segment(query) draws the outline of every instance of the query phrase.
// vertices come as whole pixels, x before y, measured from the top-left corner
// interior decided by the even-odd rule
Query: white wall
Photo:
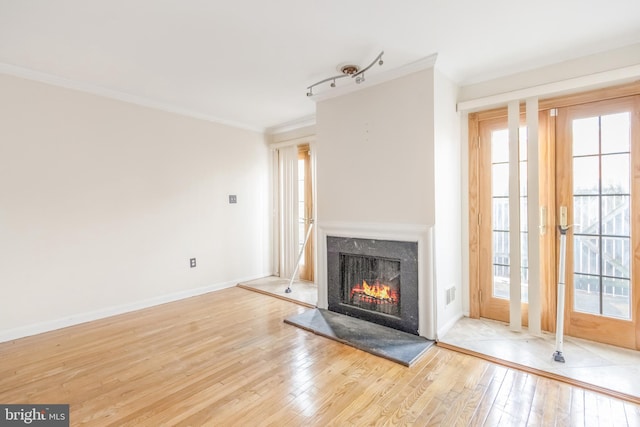
[[[310,125],[283,132],[275,133],[269,135],[269,143],[274,144],[280,144],[288,142],[294,140],[307,139],[311,140],[315,139],[316,130],[314,125]]]
[[[461,291],[461,174],[459,118],[455,110],[457,87],[437,70],[430,68],[394,80],[338,97],[319,102],[317,106],[317,181],[319,233],[323,236],[323,229],[344,231],[351,224],[357,235],[383,234],[386,227],[389,234],[417,236],[423,246],[420,262],[422,266],[420,289],[420,334],[434,339],[438,330],[462,316]],[[323,242],[319,239],[319,305],[323,304]],[[444,299],[446,287],[456,287],[456,300],[447,306]],[[435,256],[432,230],[435,230]]]
[[[260,134],[0,74],[0,279],[2,294],[0,301],[0,341],[235,284],[238,280],[271,274],[269,154],[264,137]],[[228,194],[238,195],[238,204],[228,205]],[[191,269],[188,261],[197,257],[197,268]]]
[[[570,60],[499,78],[473,84],[462,86],[459,91],[458,101],[461,102],[504,93],[586,76],[598,73],[608,72],[640,64],[640,43],[621,48]],[[616,84],[624,83],[625,81],[617,82],[604,82],[593,87],[579,89],[585,90]],[[560,92],[551,95],[555,96],[566,92]],[[637,76],[631,79],[636,80]]]
[[[435,216],[435,273],[437,316],[438,336],[444,334],[462,315],[462,236],[461,232],[462,222],[462,211],[461,176],[462,172],[460,138],[460,118],[456,110],[457,86],[437,69],[434,73],[434,138]],[[454,287],[454,298],[448,305],[446,299],[446,291]]]
[[[317,104],[317,169],[318,221],[339,221],[385,223],[434,224],[435,218],[434,200],[433,115],[433,69],[428,69],[416,73],[332,99],[322,101]]]

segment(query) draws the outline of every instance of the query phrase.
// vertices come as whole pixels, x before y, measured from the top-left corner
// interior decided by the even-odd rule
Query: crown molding
[[[265,133],[269,135],[273,135],[287,132],[310,126],[314,126],[316,123],[316,115],[309,115],[300,118],[270,127],[265,130]]]
[[[343,95],[365,89],[369,87],[383,83],[420,71],[434,67],[438,54],[433,54],[402,66],[368,76],[363,84],[357,84],[355,83],[328,89],[313,95],[308,98],[316,102],[338,97]]]
[[[50,74],[5,63],[0,63],[0,74],[8,75],[35,81],[55,86],[78,91],[137,105],[197,119],[228,126],[261,133],[265,132],[264,128],[254,126],[205,114],[191,110],[175,105],[119,91]]]

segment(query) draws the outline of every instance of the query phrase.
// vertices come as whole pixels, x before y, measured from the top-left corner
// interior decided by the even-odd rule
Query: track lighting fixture
[[[379,55],[366,67],[364,69],[360,69],[357,65],[345,65],[340,68],[342,74],[324,79],[313,84],[307,87],[307,91],[306,95],[309,97],[313,96],[313,88],[327,82],[331,81],[330,87],[335,88],[336,86],[336,80],[345,77],[350,77],[355,79],[356,84],[362,84],[365,80],[364,73],[367,71],[377,63],[380,67],[385,62],[381,59],[385,51],[381,51]]]

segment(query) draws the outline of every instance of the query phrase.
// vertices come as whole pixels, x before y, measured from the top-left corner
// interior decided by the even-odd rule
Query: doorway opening
[[[287,299],[295,299],[299,297],[307,304],[310,299],[310,293],[313,293],[313,301],[317,301],[317,288],[315,284],[316,270],[316,249],[314,219],[315,213],[314,157],[311,143],[307,141],[295,141],[278,147],[274,149],[274,202],[275,208],[274,239],[277,243],[276,252],[276,274],[284,285],[282,292],[286,291]],[[298,291],[305,289],[304,296],[298,295]]]
[[[290,301],[313,309],[317,305],[318,291],[316,281],[316,245],[314,219],[315,213],[314,157],[312,148],[313,143],[308,140],[296,140],[277,144],[272,150],[273,216],[273,275],[241,283],[240,287]]]

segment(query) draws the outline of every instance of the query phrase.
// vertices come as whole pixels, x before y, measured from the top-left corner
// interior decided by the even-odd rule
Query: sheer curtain
[[[279,209],[280,213],[280,248],[279,267],[280,277],[290,278],[294,270],[296,261],[298,254],[298,223],[299,219],[298,210],[298,193],[297,189],[298,173],[298,149],[296,145],[278,148]]]

